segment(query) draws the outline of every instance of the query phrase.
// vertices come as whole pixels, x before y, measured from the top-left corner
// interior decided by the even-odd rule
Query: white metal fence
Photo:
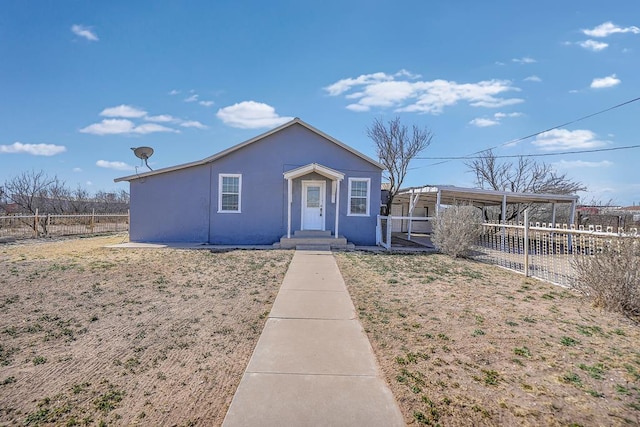
[[[22,239],[74,235],[98,234],[102,233],[128,231],[129,227],[129,213],[115,214],[75,214],[71,215],[63,214],[39,214],[36,210],[36,214],[21,214],[0,216],[0,239]]]
[[[495,264],[519,272],[528,276],[536,277],[563,286],[569,286],[575,276],[572,261],[575,257],[592,255],[611,245],[612,240],[620,238],[640,238],[637,228],[613,231],[611,227],[603,231],[602,227],[595,226],[583,227],[568,226],[564,224],[550,227],[545,224],[524,222],[519,224],[484,223],[482,233],[472,255],[474,259]]]
[[[520,223],[483,223],[481,235],[471,255],[473,259],[498,265],[518,272],[563,286],[569,286],[575,276],[572,261],[575,257],[592,255],[598,253],[611,246],[612,241],[621,238],[635,238],[640,240],[640,235],[637,228],[617,229],[592,225],[575,227],[564,224],[554,226],[544,223],[530,223],[526,220]],[[392,232],[394,221],[409,221],[407,238],[411,240],[411,222],[416,221],[430,221],[435,218],[383,216],[378,216],[376,232],[377,245],[390,249],[392,242]]]

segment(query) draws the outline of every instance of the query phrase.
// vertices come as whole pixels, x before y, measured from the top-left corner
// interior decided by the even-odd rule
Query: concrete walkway
[[[352,302],[331,251],[296,251],[287,272],[268,319],[224,420],[224,427],[250,426],[405,426],[404,421],[396,402],[381,374],[369,342],[356,315]]]

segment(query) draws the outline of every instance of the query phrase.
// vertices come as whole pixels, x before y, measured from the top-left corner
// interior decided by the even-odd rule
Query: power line
[[[439,165],[452,160],[466,159],[470,159],[477,154],[490,150],[523,141],[534,137],[546,132],[576,123],[584,120],[627,105],[639,101],[640,97],[637,97],[632,99],[607,108],[549,128],[532,134],[508,141],[504,143],[478,151],[472,153],[466,156],[458,157],[416,157],[416,159],[433,160],[442,160],[442,161],[418,167],[412,168],[410,169],[417,169],[425,167]],[[529,157],[557,155],[564,154],[574,154],[567,151],[567,153],[550,153],[534,155],[535,154],[507,156],[495,156],[498,158],[521,157]],[[615,150],[613,149],[592,150],[586,150],[583,152],[608,151]],[[621,147],[618,149],[626,149],[635,148],[639,146],[630,146],[626,147]]]
[[[622,150],[640,148],[640,144],[638,145],[626,146],[609,148],[586,150],[580,150],[560,152],[550,153],[531,154],[513,155],[505,155],[491,156],[495,158],[509,158],[532,157],[541,157],[562,155],[600,152]],[[484,156],[476,156],[472,154],[468,156],[446,157],[416,157],[416,159],[431,160],[466,160],[482,158]]]

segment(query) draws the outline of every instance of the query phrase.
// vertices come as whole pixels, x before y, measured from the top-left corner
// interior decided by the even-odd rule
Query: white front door
[[[326,192],[325,181],[302,181],[302,230],[325,230],[325,196]]]

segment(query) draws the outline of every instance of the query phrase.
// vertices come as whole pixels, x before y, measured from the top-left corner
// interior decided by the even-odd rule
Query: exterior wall
[[[423,217],[427,216],[431,217],[435,217],[435,203],[431,202],[423,201],[418,200],[417,206],[415,208],[413,216],[416,217]],[[430,233],[432,230],[432,225],[431,221],[412,221],[412,232],[421,233]],[[392,205],[392,216],[409,216],[409,202],[399,202]],[[408,232],[408,220],[393,220],[393,232]]]
[[[287,231],[287,183],[283,176],[284,172],[315,162],[346,174],[340,190],[340,208],[339,233],[355,244],[362,245],[375,245],[376,216],[379,210],[381,170],[377,167],[300,125],[294,125],[234,152],[212,163],[212,200],[210,212],[210,242],[214,244],[270,244],[278,241]],[[222,173],[242,173],[241,213],[218,213],[218,176]],[[368,217],[346,217],[348,199],[347,190],[349,177],[363,177],[371,179],[370,213]],[[331,203],[331,181],[315,173],[293,180],[292,232],[300,229],[301,213],[301,181],[308,179],[326,180],[326,207],[325,228],[334,232],[335,218],[335,205]]]
[[[131,181],[130,186],[130,240],[136,242],[207,242],[208,234],[210,179],[209,166],[200,166],[171,173],[155,175]]]
[[[312,163],[317,163],[346,174],[340,185],[340,209],[339,234],[358,245],[375,245],[376,218],[380,204],[381,169],[302,126],[295,124],[235,151],[209,164],[165,173],[131,181],[131,240],[154,242],[164,241],[207,242],[214,244],[271,244],[278,241],[287,231],[287,183],[282,173]],[[301,181],[307,179],[326,180],[325,229],[335,231],[335,204],[331,203],[331,180],[317,174],[310,174],[293,181],[292,232],[301,228]],[[242,174],[241,213],[218,213],[219,174]],[[370,178],[370,215],[366,217],[347,216],[348,202],[348,177]]]

